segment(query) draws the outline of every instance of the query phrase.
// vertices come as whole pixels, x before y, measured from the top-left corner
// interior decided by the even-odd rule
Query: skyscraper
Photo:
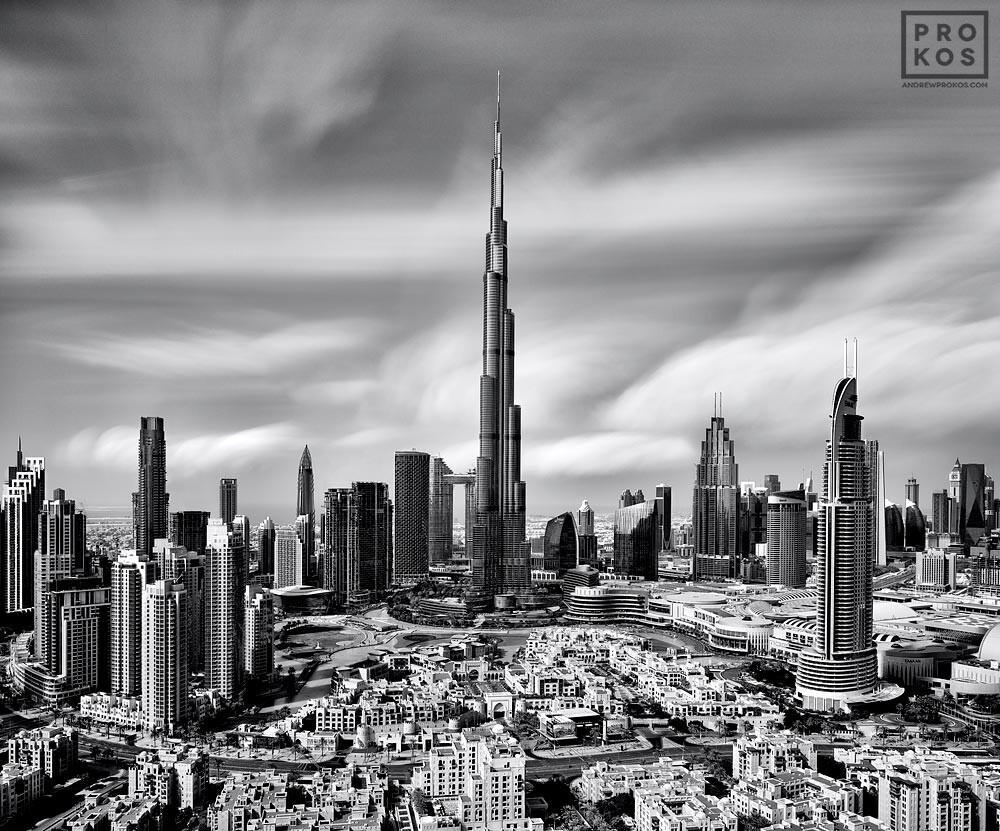
[[[244,601],[246,624],[246,646],[244,660],[244,670],[248,676],[258,679],[265,679],[273,675],[274,665],[273,640],[274,617],[273,610],[273,597],[267,589],[257,585],[246,586]]]
[[[207,511],[184,511],[169,514],[169,530],[168,539],[174,545],[181,546],[189,551],[201,554],[205,552],[207,540],[207,528],[210,515]]]
[[[167,539],[168,523],[168,504],[169,496],[166,491],[166,445],[163,419],[159,417],[142,417],[140,423],[138,454],[138,487],[133,500],[134,507],[135,549],[140,554],[151,555],[155,539]]]
[[[597,541],[594,522],[594,511],[585,498],[576,514],[579,548],[577,564],[595,566],[597,562]]]
[[[206,554],[206,593],[205,636],[206,686],[218,690],[223,697],[232,700],[241,687],[244,643],[244,600],[245,548],[239,545],[235,534],[219,519],[212,519],[209,524]]]
[[[886,496],[884,452],[879,449],[879,441],[869,439],[866,443],[866,456],[865,461],[869,477],[869,494],[871,502],[871,541],[875,566],[885,566],[888,562],[889,539],[893,532],[890,518],[889,503]]]
[[[354,491],[350,488],[336,488],[325,491],[324,555],[325,559],[322,570],[322,587],[333,592],[333,601],[336,606],[343,607],[347,602],[347,574],[350,506]]]
[[[655,499],[645,501],[640,501],[616,510],[614,520],[614,569],[616,575],[641,577],[647,580],[656,580],[658,576],[658,563],[659,553],[662,548],[662,520],[659,514],[659,502]]]
[[[694,575],[696,580],[713,580],[726,579],[736,576],[739,553],[740,503],[738,468],[734,455],[734,444],[730,437],[722,415],[715,414],[701,444],[701,456],[697,465],[692,507],[694,557]]]
[[[144,587],[155,580],[156,564],[144,555],[139,555],[134,551],[124,551],[111,565],[111,692],[116,695],[139,696],[142,692],[142,641],[143,637],[142,620],[144,602]]]
[[[171,736],[187,722],[189,714],[189,643],[189,625],[186,590],[183,584],[167,580],[158,580],[144,587],[142,652],[143,658],[143,725],[146,730],[160,730]]]
[[[905,491],[906,499],[919,507],[919,483],[913,476],[907,479]]]
[[[660,522],[660,538],[661,550],[672,550],[672,488],[662,483],[656,486],[655,497],[658,504],[657,510]]]
[[[449,562],[453,552],[453,533],[454,487],[445,477],[454,473],[442,457],[432,457],[430,461],[430,499],[428,525],[428,559],[431,564]],[[397,494],[397,512],[399,507]]]
[[[205,666],[205,614],[207,594],[205,556],[196,552],[188,551],[182,547],[167,545],[161,551],[158,545],[155,550],[158,562],[164,563],[164,571],[157,577],[176,583],[182,583],[185,587],[188,619],[188,642],[189,650],[188,667],[191,672],[201,672]]]
[[[38,519],[38,550],[36,554],[34,588],[35,592],[34,609],[36,638],[35,645],[35,654],[41,660],[41,651],[46,648],[46,637],[55,635],[45,629],[44,608],[43,599],[51,581],[59,580],[75,574],[82,576],[85,557],[85,516],[77,511],[73,500],[67,500],[63,489],[55,489],[51,500],[44,500]],[[37,635],[43,631],[43,638]]]
[[[791,588],[803,588],[806,584],[807,503],[804,490],[783,492],[777,490],[767,497],[767,581],[771,585],[782,585]]]
[[[299,517],[294,525],[276,527],[274,542],[274,588],[304,585],[308,572],[308,562],[306,558],[305,534],[308,526],[308,517],[304,515]]]
[[[554,572],[560,577],[567,571],[575,568],[578,564],[578,555],[579,551],[577,527],[576,521],[572,513],[566,512],[547,521],[543,539],[543,569]]]
[[[767,494],[769,496],[774,493],[781,491],[781,485],[779,476],[776,474],[766,474],[764,478],[764,487]]]
[[[274,561],[275,527],[274,522],[269,516],[258,526],[258,575],[274,574]]]
[[[986,501],[985,497],[986,481],[985,466],[981,463],[962,464],[959,494],[959,523],[958,532],[960,542],[967,548],[978,544],[980,537],[986,532]]]
[[[962,466],[958,457],[956,457],[956,461],[949,473],[949,479],[948,494],[950,502],[950,525],[947,530],[954,538],[958,538],[960,534],[960,503],[962,470]]]
[[[347,604],[362,605],[370,602],[387,591],[392,552],[392,521],[393,505],[388,496],[388,487],[385,483],[369,482],[355,482],[352,486],[348,507],[346,582]]]
[[[0,549],[2,556],[0,604],[5,613],[21,611],[31,608],[34,602],[34,583],[35,553],[38,548],[38,518],[44,498],[45,478],[45,461],[42,457],[24,458],[19,439],[15,466],[8,467],[8,478],[3,490],[0,515],[3,533]]]
[[[807,709],[825,710],[842,708],[847,698],[872,692],[877,684],[877,660],[873,641],[873,600],[874,548],[872,541],[871,475],[866,464],[866,447],[861,435],[861,417],[857,412],[857,380],[854,368],[848,368],[845,354],[845,377],[840,380],[834,393],[831,437],[827,444],[824,474],[824,495],[820,506],[816,571],[818,579],[817,626],[814,646],[801,652],[797,672],[797,692]]]
[[[223,520],[227,524],[232,522],[238,511],[237,484],[237,479],[233,478],[222,478],[220,481],[220,502],[219,515]]]
[[[305,560],[308,565],[305,573],[307,577],[313,565],[315,554],[315,517],[314,494],[314,480],[311,455],[307,444],[300,459],[297,482],[297,504],[296,517],[307,517],[307,527],[304,534],[304,554]]]
[[[525,539],[525,485],[521,478],[521,410],[514,402],[514,315],[507,305],[507,229],[503,208],[502,137],[500,127],[500,77],[498,72],[497,115],[494,127],[494,151],[492,165],[490,230],[486,237],[485,271],[483,277],[483,370],[480,382],[480,446],[477,460],[475,490],[477,504],[471,560],[473,579],[476,587],[487,595],[525,589],[530,585],[530,548]]]
[[[431,460],[429,454],[413,450],[395,452],[394,548],[393,569],[390,582],[402,584],[415,582],[428,577],[429,545],[428,524],[430,512],[430,468]]]

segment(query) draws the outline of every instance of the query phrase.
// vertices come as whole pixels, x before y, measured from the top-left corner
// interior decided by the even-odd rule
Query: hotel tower
[[[862,417],[857,412],[857,347],[855,341],[853,366],[848,364],[845,344],[845,377],[839,381],[834,394],[831,435],[827,445],[824,472],[824,493],[818,516],[816,573],[818,578],[817,627],[814,646],[801,652],[797,674],[797,691],[805,708],[815,710],[844,709],[849,699],[862,697],[873,692],[877,684],[877,659],[873,641],[873,584],[875,549],[871,516],[871,475],[866,459],[866,445],[861,436]]]
[[[485,247],[483,342],[483,371],[480,381],[480,446],[475,475],[476,519],[473,529],[472,571],[476,588],[488,595],[528,588],[530,580],[530,553],[525,538],[525,484],[521,479],[520,465],[521,417],[520,407],[514,403],[514,314],[507,306],[507,226],[503,211],[502,137],[500,127],[500,77],[498,71],[497,106],[492,167],[490,228]]]

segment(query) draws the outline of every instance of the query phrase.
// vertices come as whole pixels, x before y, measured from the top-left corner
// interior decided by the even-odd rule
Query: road
[[[694,759],[704,757],[709,751],[722,756],[731,755],[732,743],[707,748],[672,745],[662,748],[654,748],[636,751],[599,754],[591,756],[572,756],[567,758],[543,759],[528,757],[526,767],[526,777],[536,779],[550,777],[557,774],[567,777],[578,777],[584,768],[590,767],[599,761],[611,761],[615,763],[623,763],[643,761],[665,757],[677,759]]]

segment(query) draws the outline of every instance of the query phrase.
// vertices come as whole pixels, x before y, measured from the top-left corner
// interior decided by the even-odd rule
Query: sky
[[[483,245],[488,226],[496,70],[501,68],[510,305],[517,318],[516,397],[523,410],[523,468],[530,514],[553,514],[589,501],[599,513],[613,508],[622,489],[673,485],[675,514],[687,513],[699,448],[720,390],[743,481],[777,472],[787,487],[820,473],[834,387],[843,370],[843,339],[859,339],[859,412],[886,454],[888,497],[901,502],[906,477],[918,478],[926,511],[957,457],[997,471],[1000,403],[1000,79],[987,89],[903,89],[900,78],[900,9],[893,4],[485,2],[129,2],[3,3],[0,14],[0,464],[12,464],[19,435],[26,454],[46,456],[47,488],[62,487],[92,514],[127,514],[135,484],[139,417],[165,418],[171,510],[218,510],[218,479],[238,477],[242,513],[293,520],[298,456],[309,443],[318,491],[360,480],[392,481],[394,450],[417,448],[443,457],[458,472],[475,464],[481,365]],[[906,8],[948,8],[948,2],[907,2]]]

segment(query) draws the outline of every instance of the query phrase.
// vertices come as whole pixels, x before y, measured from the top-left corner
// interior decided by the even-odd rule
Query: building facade
[[[187,723],[189,716],[189,624],[186,591],[183,584],[167,580],[158,580],[143,587],[142,692],[144,728],[149,731],[157,730],[171,736]]]
[[[389,582],[401,584],[414,583],[427,577],[429,566],[430,471],[432,458],[426,452],[414,451],[396,451],[395,456],[394,546],[393,571]]]
[[[233,478],[220,478],[219,495],[219,515],[226,524],[231,523],[238,512],[238,486],[237,479]]]

